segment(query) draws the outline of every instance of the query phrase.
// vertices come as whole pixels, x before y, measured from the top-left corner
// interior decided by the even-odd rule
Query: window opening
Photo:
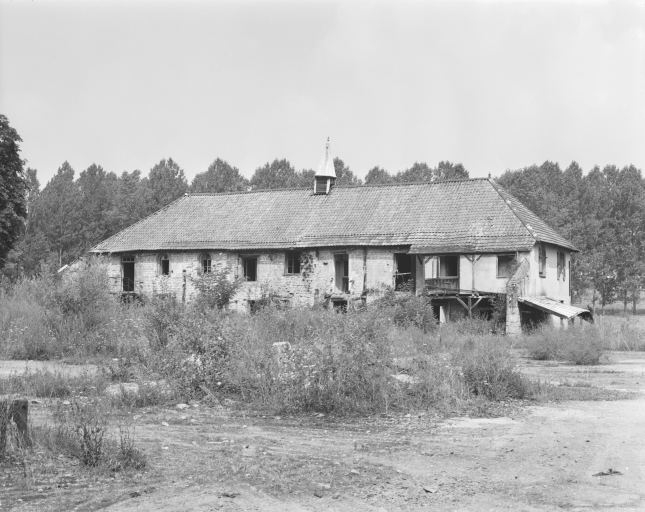
[[[404,253],[395,253],[395,290],[400,291],[415,291],[415,262],[414,260],[415,256]]]
[[[169,259],[167,255],[162,255],[160,259],[161,275],[167,276],[170,274]]]
[[[559,280],[561,275],[563,281],[566,281],[566,274],[565,255],[563,251],[558,251],[557,254],[557,279]]]
[[[257,281],[257,257],[242,257],[243,274],[245,281]]]
[[[542,277],[546,277],[546,247],[542,244],[540,244],[539,249],[539,276]]]
[[[121,258],[122,272],[122,292],[134,292],[135,288],[135,269],[134,256],[124,256]]]
[[[441,256],[439,259],[439,278],[458,278],[459,274],[459,256],[449,255],[451,256]]]
[[[345,254],[334,254],[335,276],[335,286],[338,291],[346,293],[349,292],[349,273],[348,256],[345,252]]]
[[[201,257],[201,263],[202,273],[206,274],[207,273],[211,273],[212,271],[212,260],[209,254],[203,254]]]
[[[497,255],[497,278],[511,278],[515,266],[516,260],[514,254],[506,254],[502,255]]]
[[[301,270],[301,252],[297,251],[286,252],[286,274],[300,274]]]

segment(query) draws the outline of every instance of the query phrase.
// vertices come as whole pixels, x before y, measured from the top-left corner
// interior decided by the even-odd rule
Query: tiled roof
[[[348,246],[410,246],[411,252],[426,253],[489,252],[529,250],[537,240],[572,249],[576,249],[509,194],[487,179],[470,180],[353,187],[334,187],[329,195],[313,195],[313,188],[257,191],[242,193],[201,194],[186,195],[97,245],[92,252],[121,252],[175,250],[242,250]]]

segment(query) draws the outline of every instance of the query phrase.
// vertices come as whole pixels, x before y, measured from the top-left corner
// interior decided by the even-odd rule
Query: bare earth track
[[[0,476],[0,510],[34,511],[61,510],[160,511],[304,511],[447,510],[498,511],[594,510],[645,511],[645,353],[611,353],[610,363],[595,367],[580,367],[527,363],[523,371],[546,380],[577,386],[595,386],[633,392],[635,398],[615,401],[574,401],[509,410],[509,416],[494,418],[458,418],[442,420],[428,414],[384,417],[339,422],[325,417],[281,418],[245,417],[228,409],[196,404],[185,410],[155,408],[132,413],[138,441],[149,456],[150,470],[113,477],[90,473],[68,463],[69,467],[55,466],[48,480],[42,476],[25,478],[20,467],[13,467],[14,475]],[[42,420],[45,412],[35,405],[34,421]],[[621,474],[592,476],[609,468]]]

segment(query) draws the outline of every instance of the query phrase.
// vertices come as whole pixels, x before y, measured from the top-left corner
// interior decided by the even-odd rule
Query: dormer
[[[326,143],[324,157],[315,175],[314,182],[314,194],[320,195],[321,194],[328,194],[333,186],[336,178],[336,175],[333,160],[330,150],[330,140],[328,136]]]

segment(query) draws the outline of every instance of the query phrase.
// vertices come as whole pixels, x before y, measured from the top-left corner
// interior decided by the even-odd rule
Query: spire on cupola
[[[328,194],[330,191],[335,181],[336,176],[333,159],[330,149],[330,139],[328,136],[326,143],[324,156],[318,169],[316,172],[314,182],[314,194]]]

